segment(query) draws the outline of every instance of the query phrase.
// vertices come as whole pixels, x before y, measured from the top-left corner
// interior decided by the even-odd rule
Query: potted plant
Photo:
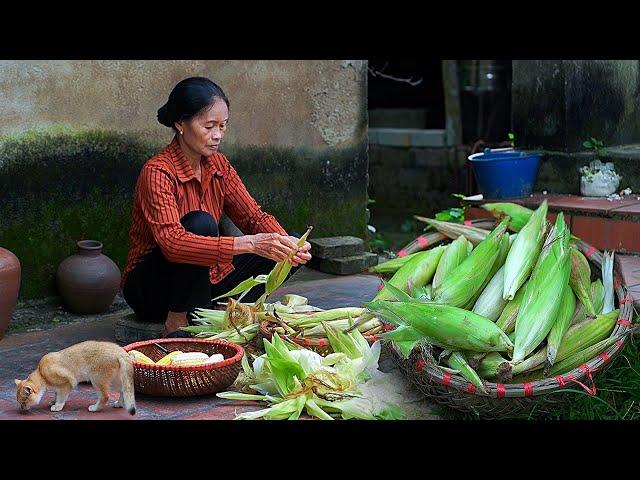
[[[579,169],[581,176],[580,187],[582,196],[599,197],[605,197],[615,192],[619,187],[621,176],[615,172],[614,165],[612,162],[603,163],[600,159],[606,152],[603,142],[591,136],[590,140],[583,142],[583,146],[594,151],[596,158],[587,166],[583,166]]]

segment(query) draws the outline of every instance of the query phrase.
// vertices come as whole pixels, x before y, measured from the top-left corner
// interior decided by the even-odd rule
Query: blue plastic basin
[[[471,163],[479,189],[485,198],[511,198],[528,196],[532,193],[535,182],[540,160],[540,153],[519,151],[510,149],[500,151],[485,149],[484,152],[471,155],[468,158]]]

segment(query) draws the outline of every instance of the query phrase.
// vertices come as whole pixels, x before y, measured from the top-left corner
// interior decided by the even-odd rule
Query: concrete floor
[[[48,408],[49,402],[53,400],[53,392],[46,393],[39,406],[26,413],[21,413],[16,402],[14,378],[23,379],[34,369],[43,355],[85,340],[115,341],[114,326],[117,319],[132,312],[123,304],[102,315],[86,316],[75,316],[64,313],[53,301],[48,308],[41,303],[36,307],[43,311],[41,324],[34,320],[34,305],[22,305],[16,313],[21,318],[30,318],[28,328],[10,331],[0,342],[0,419],[39,420],[63,419],[120,420],[169,419],[192,420],[231,420],[238,414],[263,408],[267,405],[261,402],[243,402],[221,399],[214,395],[184,398],[153,397],[140,394],[136,394],[137,412],[133,417],[121,409],[106,407],[103,411],[94,413],[88,411],[87,407],[95,401],[95,394],[91,385],[81,383],[71,394],[63,410],[59,412],[51,412]],[[323,308],[358,305],[374,296],[380,284],[378,277],[370,275],[333,276],[302,267],[269,299],[274,301],[287,293],[295,293],[307,297],[310,304]],[[408,420],[440,418],[431,413],[432,406],[409,383],[386,353],[382,353],[379,369],[388,374],[386,383],[376,390],[380,398],[398,401]],[[112,392],[110,405],[117,399],[117,395]],[[50,321],[57,316],[65,320],[56,322]]]

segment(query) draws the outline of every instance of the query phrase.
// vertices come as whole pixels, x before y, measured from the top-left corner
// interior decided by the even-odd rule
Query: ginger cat
[[[113,407],[120,408],[124,405],[131,415],[135,414],[134,373],[132,357],[121,347],[114,343],[109,342],[85,341],[56,352],[52,352],[43,356],[37,368],[24,380],[14,380],[17,387],[17,397],[21,410],[25,411],[39,403],[48,387],[56,389],[55,401],[50,406],[51,411],[60,411],[64,406],[70,392],[79,382],[90,381],[98,393],[98,401],[87,409],[92,412],[99,411],[108,401],[110,389],[112,384],[120,391],[120,397]]]

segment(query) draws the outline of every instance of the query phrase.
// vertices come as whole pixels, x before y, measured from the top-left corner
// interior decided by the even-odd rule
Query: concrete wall
[[[291,61],[181,61],[165,60],[137,61],[133,60],[115,61],[34,61],[0,61],[0,134],[17,133],[36,128],[43,128],[62,124],[77,128],[85,127],[146,134],[161,139],[170,140],[171,132],[156,121],[156,111],[166,101],[173,86],[182,79],[191,76],[207,76],[221,86],[231,101],[230,126],[225,142],[246,145],[266,145],[290,147],[307,146],[311,147],[342,146],[352,144],[366,135],[366,61],[353,60]]]
[[[367,139],[367,61],[325,60],[315,61],[0,61],[0,245],[16,253],[23,266],[21,297],[32,298],[55,293],[54,276],[59,262],[75,252],[75,241],[88,238],[102,241],[105,253],[123,269],[128,247],[128,232],[134,187],[142,164],[171,140],[172,131],[156,122],[156,110],[164,104],[174,84],[188,76],[203,75],[215,80],[230,98],[230,127],[221,147],[263,209],[275,215],[286,229],[304,232],[308,224],[314,226],[313,236],[348,235],[367,236],[366,219],[368,172]]]
[[[513,60],[512,122],[518,148],[542,150],[544,154],[535,188],[539,191],[546,190],[550,192],[579,194],[579,167],[587,164],[595,157],[581,145],[592,136],[602,141],[608,150],[602,161],[613,161],[622,177],[621,189],[630,186],[636,193],[640,188],[640,72],[640,61],[634,60]]]

